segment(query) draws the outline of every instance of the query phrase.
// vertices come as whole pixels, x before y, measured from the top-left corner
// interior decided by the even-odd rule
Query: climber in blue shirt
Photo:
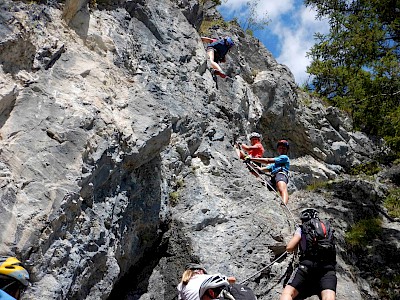
[[[212,67],[214,70],[214,74],[218,75],[223,78],[227,77],[227,76],[219,65],[218,62],[225,62],[225,57],[228,52],[230,48],[234,46],[234,43],[231,37],[226,37],[219,40],[206,37],[201,37],[202,41],[209,43],[211,43],[207,45],[206,51]]]
[[[290,161],[287,155],[289,148],[289,143],[285,140],[280,140],[277,144],[277,150],[280,156],[272,158],[249,158],[249,160],[260,163],[265,164],[271,164],[266,167],[257,167],[258,170],[271,173],[271,179],[270,184],[278,190],[282,198],[283,203],[287,206],[289,196],[288,195],[287,186],[289,178]]]

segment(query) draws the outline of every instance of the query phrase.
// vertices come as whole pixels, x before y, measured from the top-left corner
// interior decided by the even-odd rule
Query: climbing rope
[[[244,283],[253,277],[260,273],[264,270],[271,266],[276,262],[282,258],[283,256],[287,254],[287,251],[286,251],[276,259],[266,266],[260,270],[250,276],[244,280],[239,283],[239,284],[243,284]]]

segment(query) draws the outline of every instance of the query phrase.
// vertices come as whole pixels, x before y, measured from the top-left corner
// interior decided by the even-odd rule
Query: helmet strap
[[[0,289],[5,290],[6,289],[15,283],[17,283],[17,281],[11,281],[11,282],[7,284],[3,287]]]
[[[208,289],[207,292],[207,296],[212,299],[216,298],[214,296],[214,291],[212,289]],[[211,290],[213,293],[210,293]]]

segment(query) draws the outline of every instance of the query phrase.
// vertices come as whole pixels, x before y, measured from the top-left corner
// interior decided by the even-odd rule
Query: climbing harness
[[[287,251],[286,251],[276,259],[266,266],[260,270],[253,274],[247,278],[240,282],[239,283],[239,284],[243,284],[244,283],[255,276],[271,266],[276,262],[280,260],[283,256],[287,254]]]

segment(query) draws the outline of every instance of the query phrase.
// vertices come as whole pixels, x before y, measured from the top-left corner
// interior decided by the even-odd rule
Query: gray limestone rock
[[[343,113],[300,91],[289,69],[279,64],[258,40],[248,36],[235,24],[211,27],[210,35],[215,37],[231,35],[236,43],[223,67],[232,78],[214,81],[208,68],[205,47],[197,30],[204,18],[221,18],[211,3],[200,1],[103,1],[95,3],[84,1],[42,4],[5,0],[0,5],[4,21],[0,25],[0,195],[2,209],[0,213],[0,255],[16,255],[24,261],[31,275],[31,284],[22,299],[176,299],[176,289],[185,264],[190,261],[201,262],[211,272],[219,272],[247,282],[261,300],[276,299],[295,266],[293,256],[278,261],[262,272],[258,272],[282,254],[297,222],[297,213],[303,206],[315,206],[327,217],[334,218],[338,236],[338,300],[376,298],[379,285],[365,266],[369,263],[385,265],[393,258],[386,251],[378,252],[380,242],[373,244],[376,256],[355,260],[344,239],[345,231],[361,218],[382,215],[381,203],[387,189],[386,177],[395,184],[398,171],[383,173],[372,183],[363,178],[349,179],[343,173],[354,165],[371,162],[384,149],[362,133],[352,131],[351,119]],[[292,171],[289,188],[291,194],[288,209],[281,205],[277,194],[266,189],[237,157],[232,144],[255,130],[262,132],[267,157],[275,156],[276,140],[283,138],[289,140]],[[395,240],[399,229],[386,218],[384,223],[390,241]],[[306,193],[305,187],[332,181],[330,190],[323,186]],[[391,250],[398,250],[398,243],[391,242]]]

